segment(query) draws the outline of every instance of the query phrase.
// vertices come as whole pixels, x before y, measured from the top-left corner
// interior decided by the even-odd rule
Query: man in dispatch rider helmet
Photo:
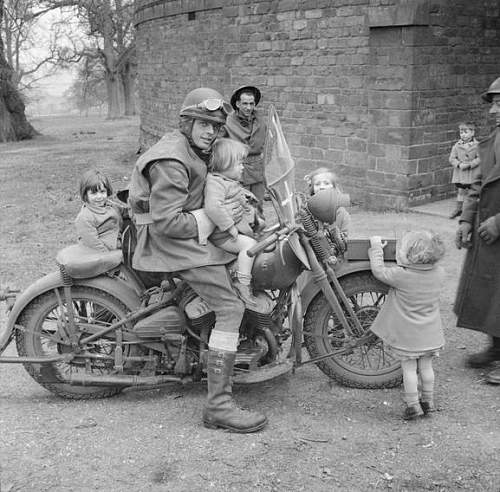
[[[219,92],[209,88],[198,88],[187,94],[180,111],[179,132],[165,136],[138,159],[132,174],[129,192],[129,200],[137,230],[137,243],[133,258],[133,268],[148,272],[176,272],[208,305],[215,314],[216,321],[209,340],[207,373],[208,381],[208,399],[202,416],[205,426],[243,433],[257,431],[263,428],[268,420],[260,413],[240,409],[233,403],[231,378],[238,344],[239,330],[244,311],[244,305],[233,289],[226,265],[235,258],[210,242],[205,245],[199,244],[198,237],[207,225],[207,218],[203,209],[204,187],[207,174],[207,164],[213,144],[232,109]],[[241,207],[228,203],[228,207],[236,218],[242,213]]]

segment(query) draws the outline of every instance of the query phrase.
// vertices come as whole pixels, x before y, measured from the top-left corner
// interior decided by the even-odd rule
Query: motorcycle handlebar
[[[285,226],[258,243],[247,251],[247,255],[250,257],[253,257],[266,248],[277,241],[282,235],[290,232],[293,228],[289,226]]]

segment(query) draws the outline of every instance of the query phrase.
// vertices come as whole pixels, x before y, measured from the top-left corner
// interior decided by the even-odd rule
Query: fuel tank
[[[268,290],[283,289],[289,287],[296,279],[304,269],[302,262],[296,256],[288,242],[285,240],[273,245],[272,249],[268,249],[261,252],[255,259],[252,271],[253,283],[255,290]]]

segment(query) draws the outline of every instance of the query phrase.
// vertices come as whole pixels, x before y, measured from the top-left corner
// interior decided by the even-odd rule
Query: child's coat
[[[444,279],[444,269],[437,265],[410,265],[385,267],[383,259],[383,249],[379,245],[368,250],[372,271],[375,277],[391,287],[387,297],[371,328],[374,333],[390,346],[407,351],[417,352],[438,349],[445,344],[439,308],[439,297]]]

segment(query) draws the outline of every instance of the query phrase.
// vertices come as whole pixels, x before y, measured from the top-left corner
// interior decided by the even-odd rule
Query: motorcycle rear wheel
[[[63,304],[61,308],[55,291],[47,292],[34,299],[27,307],[18,322],[25,329],[16,331],[16,345],[19,356],[38,357],[56,356],[64,353],[71,353],[71,347],[56,342],[53,338],[57,333],[59,324],[66,318],[66,304],[61,288],[59,294]],[[67,383],[69,374],[73,372],[84,372],[96,375],[106,375],[114,372],[112,360],[87,359],[87,363],[74,361],[43,364],[25,363],[24,367],[35,381],[54,394],[68,399],[95,399],[113,396],[121,391],[122,387],[106,386],[78,386]],[[75,321],[78,326],[80,337],[89,335],[93,332],[85,330],[85,324],[91,324],[95,328],[108,326],[126,315],[128,311],[125,305],[113,296],[94,288],[74,285],[71,289]],[[91,343],[82,354],[82,362],[86,353],[96,355],[112,356],[114,352],[114,342],[111,337],[98,339]],[[125,345],[124,357],[137,349],[132,345]]]
[[[402,381],[402,373],[399,361],[388,353],[384,343],[374,334],[362,345],[358,345],[343,354],[326,358],[316,363],[319,369],[331,378],[348,387],[374,389],[395,387],[400,385]],[[304,319],[304,343],[311,358],[322,356],[344,347],[346,339],[343,329],[332,309],[323,294],[319,293],[309,306]],[[370,272],[361,272],[339,279],[346,295],[363,328],[363,333],[356,334],[356,338],[363,336],[367,333],[385,299],[388,289],[386,285],[376,280]],[[343,310],[348,318],[347,310]]]

